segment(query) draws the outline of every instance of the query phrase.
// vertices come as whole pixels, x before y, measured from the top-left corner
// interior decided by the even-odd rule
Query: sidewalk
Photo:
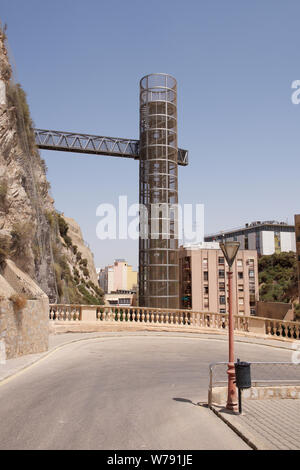
[[[264,400],[244,400],[243,405],[243,411],[242,415],[232,414],[224,408],[215,405],[212,407],[213,411],[253,448],[260,450],[300,450],[300,399],[266,399]]]
[[[0,364],[0,382],[28,367],[34,363],[54,352],[56,349],[73,342],[98,338],[108,338],[119,337],[124,335],[141,336],[155,335],[159,336],[194,337],[228,342],[227,336],[208,333],[199,333],[182,331],[176,332],[171,332],[147,331],[145,327],[145,330],[133,331],[108,331],[89,333],[73,333],[51,334],[49,336],[49,350],[43,353],[33,354],[22,356],[12,359],[7,360],[5,364]],[[289,350],[293,350],[293,343],[286,343],[281,341],[265,339],[266,338],[252,338],[236,335],[235,338],[235,342],[249,343]]]

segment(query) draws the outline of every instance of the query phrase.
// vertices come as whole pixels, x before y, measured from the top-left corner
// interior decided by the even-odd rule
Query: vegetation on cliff
[[[7,258],[11,258],[20,268],[31,276],[47,294],[51,302],[72,303],[88,303],[99,304],[103,303],[103,292],[91,282],[86,262],[68,234],[69,227],[63,216],[55,211],[54,202],[49,192],[50,185],[46,177],[46,165],[35,144],[34,127],[25,93],[20,84],[14,82],[5,44],[6,35],[0,26],[0,78],[1,92],[0,115],[0,269]]]
[[[82,258],[82,254],[78,251],[78,247],[72,243],[71,237],[68,234],[69,227],[63,216],[55,211],[45,213],[52,232],[55,236],[52,240],[54,267],[59,298],[74,304],[89,304],[100,305],[104,303],[103,298],[103,291],[89,279],[89,272],[86,267],[88,261]],[[61,247],[61,243],[65,244],[62,251]]]
[[[260,299],[264,301],[287,302],[285,303],[293,302],[297,296],[297,274],[296,255],[292,252],[283,252],[281,253],[275,253],[271,255],[266,255],[259,258],[258,266],[259,270]]]

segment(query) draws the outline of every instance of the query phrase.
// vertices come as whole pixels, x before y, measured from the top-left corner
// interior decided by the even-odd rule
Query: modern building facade
[[[107,266],[99,271],[99,284],[105,293],[117,292],[122,291],[136,291],[137,287],[137,271],[134,271],[131,265],[130,265],[123,259],[116,259],[113,265]]]
[[[227,277],[228,267],[218,243],[216,242],[210,243],[204,242],[196,245],[185,245],[180,247],[179,254],[180,278],[180,308],[191,309],[194,311],[202,311],[224,313],[228,312],[228,279]],[[246,315],[256,315],[256,302],[259,298],[258,271],[257,253],[256,250],[239,250],[235,261],[232,268],[233,272],[232,287],[233,285],[233,314]]]
[[[178,274],[178,240],[175,235],[177,230],[177,218],[170,206],[178,203],[178,186],[177,182],[178,162],[177,127],[177,84],[174,78],[166,74],[151,74],[142,78],[140,82],[140,202],[146,209],[146,213],[140,213],[139,264],[139,305],[149,307],[178,308],[179,281]],[[163,205],[163,210],[159,212],[153,210],[158,205]]]
[[[296,215],[295,216],[295,233],[296,253],[297,259],[298,275],[298,289],[299,303],[300,301],[300,214]]]
[[[269,255],[282,252],[296,251],[295,240],[295,229],[294,225],[289,225],[283,222],[269,221],[257,221],[245,225],[244,227],[208,235],[203,239],[207,242],[232,240],[239,241],[241,250],[256,250],[259,255]]]

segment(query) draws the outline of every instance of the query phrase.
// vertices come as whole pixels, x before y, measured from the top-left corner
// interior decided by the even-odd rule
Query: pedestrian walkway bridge
[[[131,158],[137,160],[140,158],[140,145],[139,140],[101,136],[60,131],[39,129],[34,129],[36,145],[41,149],[78,153],[91,154]],[[178,149],[178,165],[184,166],[188,166],[188,150]]]

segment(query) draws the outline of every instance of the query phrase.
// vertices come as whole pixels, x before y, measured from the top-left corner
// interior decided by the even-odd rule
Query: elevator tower
[[[178,202],[178,165],[186,166],[188,162],[188,150],[178,149],[177,138],[177,84],[175,78],[167,74],[157,73],[144,76],[140,82],[140,140],[109,137],[95,135],[39,129],[35,129],[36,144],[41,149],[132,158],[140,161],[139,178],[139,201],[145,209],[148,217],[140,213],[139,264],[139,306],[174,309],[179,307],[179,279],[178,256],[178,241],[177,236],[178,224],[176,206]]]
[[[139,177],[140,191],[140,202],[146,209],[145,221],[141,213],[140,222],[139,259],[139,306],[162,308],[179,308],[179,276],[178,255],[177,222],[175,206],[178,202],[178,185],[177,181],[178,167],[177,122],[177,84],[175,78],[166,74],[151,74],[142,78],[140,82],[140,173]]]

